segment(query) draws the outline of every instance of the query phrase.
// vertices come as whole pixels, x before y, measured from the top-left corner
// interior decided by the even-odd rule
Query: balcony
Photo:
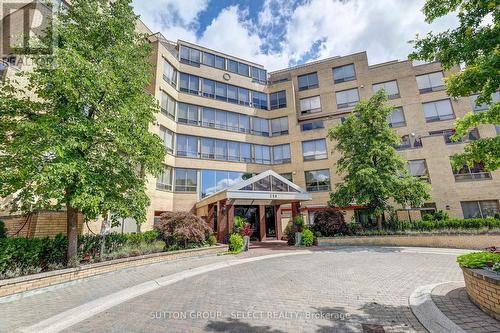
[[[478,172],[476,173],[466,173],[454,174],[455,180],[457,182],[477,181],[480,180],[487,180],[491,179],[491,174],[488,172]]]

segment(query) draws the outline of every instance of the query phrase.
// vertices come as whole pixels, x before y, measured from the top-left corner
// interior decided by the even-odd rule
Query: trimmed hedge
[[[425,231],[429,231],[443,229],[493,229],[500,228],[500,219],[489,218],[487,219],[454,219],[431,221],[425,221],[421,220],[412,222],[406,221],[400,221],[392,223],[389,230],[396,230]]]
[[[500,264],[500,254],[496,253],[492,253],[484,251],[480,252],[476,252],[462,255],[457,258],[457,262],[462,266],[468,268],[482,268],[487,267],[494,268],[496,264]]]

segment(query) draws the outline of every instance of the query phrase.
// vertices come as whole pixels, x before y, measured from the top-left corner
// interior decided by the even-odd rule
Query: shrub
[[[235,216],[234,219],[234,232],[236,233],[240,233],[240,232],[244,226],[247,222],[246,219],[240,216]]]
[[[167,245],[171,246],[175,244],[179,244],[185,248],[191,243],[197,246],[202,244],[212,232],[212,230],[208,224],[201,218],[189,212],[167,212],[162,214],[159,222],[155,224],[155,228],[160,234],[162,239],[166,241]]]
[[[239,234],[234,233],[233,235],[232,233],[229,239],[229,251],[232,252],[237,253],[241,252],[244,246],[244,242],[243,237]]]
[[[313,245],[314,241],[314,236],[313,232],[309,229],[305,229],[303,232],[302,238],[302,242],[304,246],[308,247]]]
[[[442,210],[438,210],[436,211],[431,213],[425,214],[422,217],[423,220],[428,221],[437,221],[448,220],[449,218],[449,217],[448,213],[447,213]]]
[[[338,234],[348,234],[349,231],[345,222],[343,214],[339,211],[335,210],[325,210],[323,211],[319,211],[315,213],[314,223],[310,228],[315,232],[320,232],[322,236],[329,237],[334,236]]]
[[[207,242],[210,246],[212,246],[216,244],[217,244],[217,240],[216,236],[212,234],[208,237]]]
[[[495,265],[500,263],[500,254],[487,252],[484,251],[480,252],[476,252],[459,256],[456,261],[462,266],[468,268],[475,268],[492,267]]]
[[[160,233],[156,230],[150,230],[142,233],[144,240],[144,242],[149,243],[151,243],[158,240],[160,236]]]
[[[243,236],[251,237],[253,231],[252,230],[250,223],[245,223],[244,227],[241,230],[242,237]]]
[[[0,239],[3,239],[7,237],[7,227],[6,229],[4,221],[0,220]]]
[[[305,224],[303,216],[299,214],[295,218],[294,223],[297,232],[302,232],[303,229]]]

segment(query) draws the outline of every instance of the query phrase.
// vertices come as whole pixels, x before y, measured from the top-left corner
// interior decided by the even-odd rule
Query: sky
[[[180,39],[261,64],[270,71],[276,70],[334,56],[342,56],[362,51],[367,51],[369,63],[374,64],[398,59],[405,60],[412,49],[408,41],[414,38],[416,34],[424,35],[431,31],[438,32],[455,27],[458,21],[455,15],[449,15],[439,19],[431,24],[426,23],[421,10],[425,0],[170,0],[133,0],[134,10],[153,32],[160,32],[168,39],[174,41]]]

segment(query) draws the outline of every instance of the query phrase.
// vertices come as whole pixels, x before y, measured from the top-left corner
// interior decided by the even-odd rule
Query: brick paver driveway
[[[268,259],[225,268],[187,279],[130,300],[68,328],[63,332],[193,332],[203,331],[214,332],[394,332],[426,332],[408,308],[408,298],[414,289],[423,285],[449,281],[459,281],[463,279],[456,262],[456,253],[446,250],[423,249],[403,251],[399,249],[377,248],[346,248],[340,249]]]

